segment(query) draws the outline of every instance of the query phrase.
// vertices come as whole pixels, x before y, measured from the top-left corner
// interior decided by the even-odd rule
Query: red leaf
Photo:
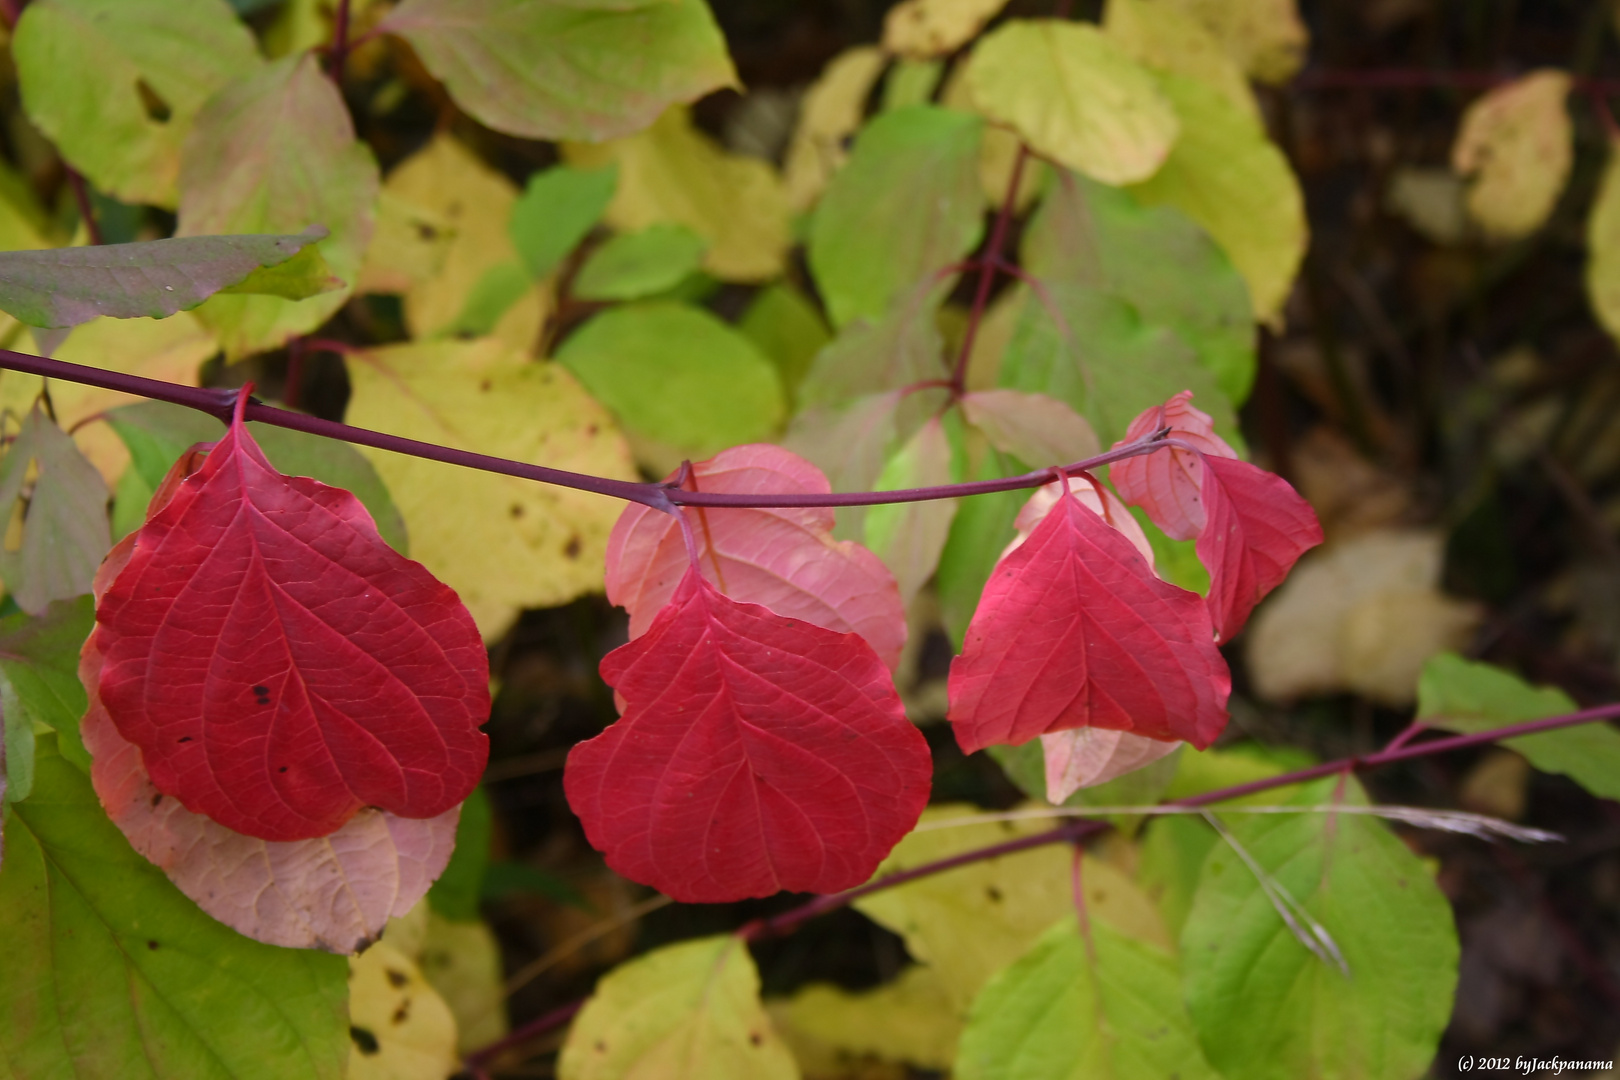
[[[1197,539],[1196,552],[1212,577],[1208,604],[1221,641],[1228,641],[1240,630],[1257,603],[1283,580],[1302,553],[1322,542],[1323,532],[1311,506],[1281,477],[1239,460],[1211,456],[1205,460],[1204,502],[1209,521]]]
[[[1142,507],[1153,521],[1171,538],[1185,541],[1199,534],[1206,521],[1206,509],[1202,501],[1203,465],[1199,455],[1173,446],[1111,464],[1108,477],[1126,503]],[[1131,422],[1124,439],[1113,445],[1117,448],[1169,426],[1171,437],[1200,448],[1208,456],[1236,458],[1235,450],[1214,434],[1211,417],[1191,405],[1192,391],[1181,391],[1163,405],[1146,410]]]
[[[969,753],[993,744],[1020,744],[1044,733],[1089,726],[1208,746],[1225,726],[1230,675],[1214,643],[1208,612],[1199,596],[1158,580],[1130,540],[1075,498],[1066,498],[1049,512],[1026,541],[997,565],[967,632],[963,653],[953,661],[949,679],[950,713],[959,744]]]
[[[782,616],[803,620],[833,631],[859,633],[891,669],[897,664],[906,635],[906,622],[893,575],[875,554],[855,542],[833,540],[834,511],[830,508],[741,509],[737,508],[691,509],[695,537],[703,549],[701,567],[704,578],[733,600],[761,605]],[[690,564],[676,518],[638,504],[631,504],[616,522],[607,547],[606,589],[609,600],[630,612],[630,637],[641,637],[672,596]],[[696,490],[737,494],[779,493],[825,494],[831,490],[826,477],[811,463],[781,447],[757,444],[732,448],[692,467]]]
[[[381,540],[369,515],[351,494],[307,478],[288,478],[272,468],[241,422],[240,409],[228,432],[137,533],[134,552],[98,604],[96,645],[106,658],[100,695],[120,735],[138,746],[157,789],[238,832],[268,840],[296,840],[331,834],[367,805],[410,818],[432,818],[461,802],[475,786],[487,759],[487,739],[477,728],[488,716],[487,658],[473,622],[453,591]]]
[[[683,902],[722,902],[788,891],[833,892],[865,882],[894,845],[912,828],[927,801],[932,761],[925,741],[907,719],[887,669],[865,641],[728,599],[695,572],[687,573],[646,634],[606,656],[600,671],[626,702],[622,718],[600,735],[572,749],[565,774],[565,791],[590,840],[614,870]]]

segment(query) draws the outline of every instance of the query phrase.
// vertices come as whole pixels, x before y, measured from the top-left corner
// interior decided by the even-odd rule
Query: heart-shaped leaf
[[[928,797],[931,761],[926,742],[907,719],[886,667],[864,640],[730,600],[690,570],[646,633],[605,657],[600,670],[625,703],[621,720],[570,752],[565,779],[566,794],[593,845],[605,853],[610,868],[684,902],[724,902],[788,891],[831,892],[861,884],[916,821]]]
[[[1322,529],[1311,506],[1282,478],[1236,458],[1205,455],[1203,493],[1208,522],[1198,537],[1197,554],[1211,574],[1210,613],[1222,641],[1228,640],[1241,629],[1255,605],[1284,579],[1301,554],[1323,542]]]

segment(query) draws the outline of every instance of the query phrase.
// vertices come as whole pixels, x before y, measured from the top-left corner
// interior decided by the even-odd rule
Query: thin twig
[[[67,181],[72,192],[82,221],[85,226],[90,245],[100,246],[103,242],[103,236],[95,214],[89,191],[84,176],[69,166],[64,166]]]
[[[509,996],[528,984],[532,980],[586,946],[615,931],[672,902],[668,896],[655,894],[621,913],[569,936],[535,960],[526,965],[507,980],[503,992]]]
[[[983,256],[980,261],[980,274],[967,325],[952,374],[951,385],[955,395],[960,396],[965,390],[967,367],[980,324],[982,323],[995,275],[1010,226],[1023,173],[1029,154],[1027,147],[1020,143],[1003,200],[998,212]]]
[[[333,36],[329,59],[329,71],[331,79],[341,87],[347,58],[350,49],[349,32],[351,0],[338,0],[334,15]]]

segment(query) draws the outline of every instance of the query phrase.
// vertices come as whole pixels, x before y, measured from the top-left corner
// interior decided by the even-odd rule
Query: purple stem
[[[69,166],[64,166],[67,181],[72,192],[82,220],[85,224],[90,245],[100,246],[103,242],[103,237],[94,211],[87,184],[80,173]]]
[[[0,0],[0,21],[9,29],[14,27],[21,15],[23,0]]]
[[[471,1070],[478,1071],[485,1064],[504,1051],[564,1024],[580,1011],[584,1004],[582,1000],[567,1004],[544,1014],[520,1026],[501,1039],[466,1055],[464,1060]]]
[[[954,395],[959,396],[964,393],[967,368],[974,343],[986,309],[996,270],[1001,262],[1001,253],[1009,230],[1022,175],[1029,155],[1028,149],[1021,142],[1011,173],[1007,189],[993,226],[984,255],[980,261],[980,274],[967,326],[953,371],[951,385]]]
[[[338,0],[334,15],[334,26],[333,37],[329,59],[329,71],[331,79],[341,87],[349,46],[350,0]]]

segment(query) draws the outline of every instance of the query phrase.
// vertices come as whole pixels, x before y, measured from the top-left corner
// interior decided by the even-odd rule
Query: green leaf
[[[1068,919],[1049,929],[1028,952],[991,980],[973,1004],[959,1047],[954,1075],[959,1080],[1158,1080],[1220,1080],[1202,1054],[1182,1000],[1178,965],[1170,955],[1118,932],[1105,921],[1092,919],[1084,938],[1076,920]]]
[[[961,499],[935,574],[935,589],[940,603],[941,615],[957,652],[961,650],[968,625],[1000,554],[1016,535],[1014,520],[1029,496],[1028,491],[1016,490]],[[986,453],[971,480],[998,479],[1025,471],[1014,461],[994,451]]]
[[[235,933],[199,911],[156,867],[134,852],[104,812],[87,778],[59,755],[48,737],[40,741],[33,794],[26,803],[13,804],[5,830],[6,860],[0,872],[0,951],[6,958],[6,977],[0,983],[0,1058],[18,1076],[186,1077],[201,1080],[339,1080],[348,1058],[346,960],[321,952],[267,947]]]
[[[658,223],[640,231],[614,236],[591,254],[573,281],[572,290],[578,298],[597,301],[632,300],[652,296],[669,290],[698,269],[708,245],[706,240],[685,226]]]
[[[1282,153],[1270,142],[1259,120],[1197,81],[1166,73],[1159,82],[1181,118],[1182,133],[1160,171],[1131,190],[1139,201],[1151,206],[1171,204],[1199,223],[1222,248],[1247,282],[1255,319],[1276,324],[1309,241],[1300,186]]]
[[[1255,329],[1247,286],[1222,249],[1192,219],[1173,206],[1144,207],[1129,193],[1065,171],[1057,173],[1024,235],[1021,255],[1025,269],[1041,278],[1097,288],[1134,305],[1145,324],[1168,326],[1195,349],[1200,363],[1215,375],[1218,386],[1235,404],[1246,400],[1256,370]]]
[[[533,284],[525,268],[515,260],[490,265],[478,278],[469,289],[461,310],[451,321],[430,336],[437,338],[447,337],[472,338],[490,336],[505,314],[529,292]]]
[[[33,724],[22,708],[17,695],[9,680],[0,675],[0,805],[24,800],[30,796],[33,786],[36,738]],[[3,838],[0,838],[0,857],[3,857]]]
[[[887,112],[915,105],[926,104],[931,100],[944,72],[944,63],[936,59],[916,60],[902,58],[894,64],[884,81],[881,110]]]
[[[1038,154],[1109,184],[1124,184],[1148,178],[1162,165],[1182,125],[1152,76],[1093,25],[1054,19],[1010,20],[981,40],[969,59],[965,77],[972,104],[989,118],[1011,127]]]
[[[760,291],[740,318],[737,328],[754,343],[776,366],[784,387],[790,399],[795,396],[816,355],[830,340],[830,334],[817,309],[797,288],[786,282],[778,282]]]
[[[814,214],[808,241],[808,260],[834,324],[841,327],[858,316],[881,319],[893,303],[926,277],[959,260],[976,245],[983,230],[983,204],[978,177],[978,152],[984,124],[977,116],[919,104],[886,113],[871,121],[857,136],[849,161],[833,178]]]
[[[798,390],[802,406],[841,405],[869,394],[900,390],[918,382],[946,379],[950,374],[942,357],[943,341],[936,318],[941,290],[925,284],[910,291],[874,320],[859,319],[840,329],[836,337],[816,354]]]
[[[1130,507],[1131,512],[1147,537],[1153,552],[1155,573],[1164,580],[1190,591],[1206,596],[1210,586],[1209,572],[1196,554],[1196,540],[1173,540],[1163,533],[1140,507]]]
[[[933,574],[948,537],[959,500],[943,499],[880,505],[869,508],[864,521],[864,544],[882,559],[895,576],[903,608],[909,608],[919,590]],[[942,421],[938,417],[931,418],[888,460],[873,487],[883,491],[948,484],[957,479],[952,466],[952,450]]]
[[[593,397],[608,407],[631,433],[697,459],[726,447],[770,438],[785,412],[781,387],[773,366],[748,339],[705,310],[665,301],[652,301],[605,311],[584,325],[557,350],[556,360],[570,370]]]
[[[20,540],[14,541],[10,531],[0,549],[0,574],[19,607],[32,614],[41,614],[52,601],[90,593],[94,574],[111,546],[107,504],[109,493],[104,481],[76,445],[36,403],[0,465],[0,510],[15,523],[20,514],[13,508],[22,500]]]
[[[255,422],[249,429],[274,466],[288,475],[307,476],[351,492],[367,508],[384,540],[403,554],[408,551],[406,530],[401,515],[376,470],[366,458],[349,443]],[[148,500],[180,454],[197,442],[215,442],[224,434],[218,421],[198,411],[151,400],[113,409],[105,417],[131,452],[133,473],[138,474]],[[144,521],[145,502],[139,506],[137,522]]]
[[[461,108],[488,127],[521,138],[601,141],[647,127],[669,104],[693,101],[714,90],[740,86],[720,31],[702,0],[405,0],[381,22],[379,29],[404,36]]]
[[[789,1053],[776,1034],[760,1002],[758,973],[745,943],[734,935],[718,935],[659,948],[618,967],[603,978],[573,1023],[558,1060],[560,1080],[617,1080],[654,1075],[672,1080],[797,1080],[799,1073]]]
[[[428,897],[434,912],[452,920],[466,922],[480,919],[479,904],[484,889],[486,869],[489,863],[493,821],[491,804],[484,788],[480,785],[463,803],[456,834],[455,846],[448,864],[429,890]]]
[[[66,160],[96,187],[126,202],[175,207],[183,143],[205,101],[227,84],[254,73],[262,64],[252,35],[223,0],[35,0],[18,21],[13,47],[24,105],[31,120],[53,141]]]
[[[87,772],[91,760],[79,736],[79,722],[89,704],[78,674],[79,653],[94,624],[94,603],[89,595],[54,602],[40,615],[14,614],[0,620],[0,671],[15,696],[17,709],[8,709],[6,716],[27,728],[31,719],[57,731],[59,752],[73,764]]]
[[[1180,754],[1179,750],[1110,781],[1077,790],[1059,805],[1069,807],[1098,806],[1150,806],[1158,803],[1172,782],[1177,771]],[[988,748],[988,752],[1016,786],[1032,799],[1046,803],[1048,790],[1043,744],[1038,738],[1016,746],[996,746]],[[1140,823],[1141,815],[1110,815],[1111,820]]]
[[[551,273],[600,220],[614,194],[618,172],[617,165],[610,164],[601,168],[583,169],[560,165],[532,174],[511,212],[509,235],[530,273],[537,280]]]
[[[1431,658],[1423,667],[1418,690],[1418,718],[1432,726],[1467,734],[1488,732],[1503,726],[1578,711],[1577,703],[1561,690],[1551,687],[1532,687],[1517,676],[1488,664],[1468,661],[1453,653],[1444,653]],[[1580,726],[1502,740],[1502,744],[1524,755],[1539,770],[1569,776],[1593,794],[1610,799],[1620,799],[1620,733],[1609,722],[1599,721]]]
[[[1160,404],[1183,389],[1193,389],[1197,405],[1214,417],[1216,430],[1230,441],[1237,438],[1236,420],[1230,401],[1220,392],[1214,375],[1198,362],[1196,353],[1171,328],[1146,324],[1133,306],[1105,292],[1082,285],[1048,281],[1044,301],[1033,299],[1026,306],[1003,355],[999,379],[1002,387],[1047,394],[1067,403],[1090,421],[1101,443],[1106,446],[1122,438],[1131,420],[1144,409]]]
[[[71,327],[101,316],[162,318],[197,306],[216,292],[297,293],[293,298],[309,297],[337,287],[313,243],[326,236],[325,228],[314,226],[297,235],[203,236],[85,247],[0,252],[0,308],[32,326],[55,328]]]
[[[324,323],[348,299],[372,231],[379,184],[376,164],[369,149],[355,139],[353,124],[341,96],[312,53],[270,63],[222,90],[201,110],[185,146],[181,169],[178,236],[244,233],[285,233],[320,224],[331,231],[320,250],[332,273],[350,286],[298,301],[272,296],[216,296],[197,310],[198,318],[217,334],[229,360],[273,348]]]
[[[1223,1074],[1253,1080],[1294,1080],[1305,1075],[1330,1080],[1360,1080],[1419,1075],[1430,1065],[1450,1015],[1460,952],[1450,905],[1416,855],[1378,820],[1359,814],[1305,813],[1232,817],[1231,834],[1275,887],[1285,891],[1330,936],[1349,974],[1312,953],[1290,930],[1255,873],[1228,843],[1218,842],[1205,863],[1181,940],[1185,975],[1184,994],[1208,1060]],[[1304,807],[1333,803],[1338,779],[1329,778],[1304,787],[1291,801]],[[1366,799],[1355,780],[1346,780],[1345,802],[1364,806]]]

